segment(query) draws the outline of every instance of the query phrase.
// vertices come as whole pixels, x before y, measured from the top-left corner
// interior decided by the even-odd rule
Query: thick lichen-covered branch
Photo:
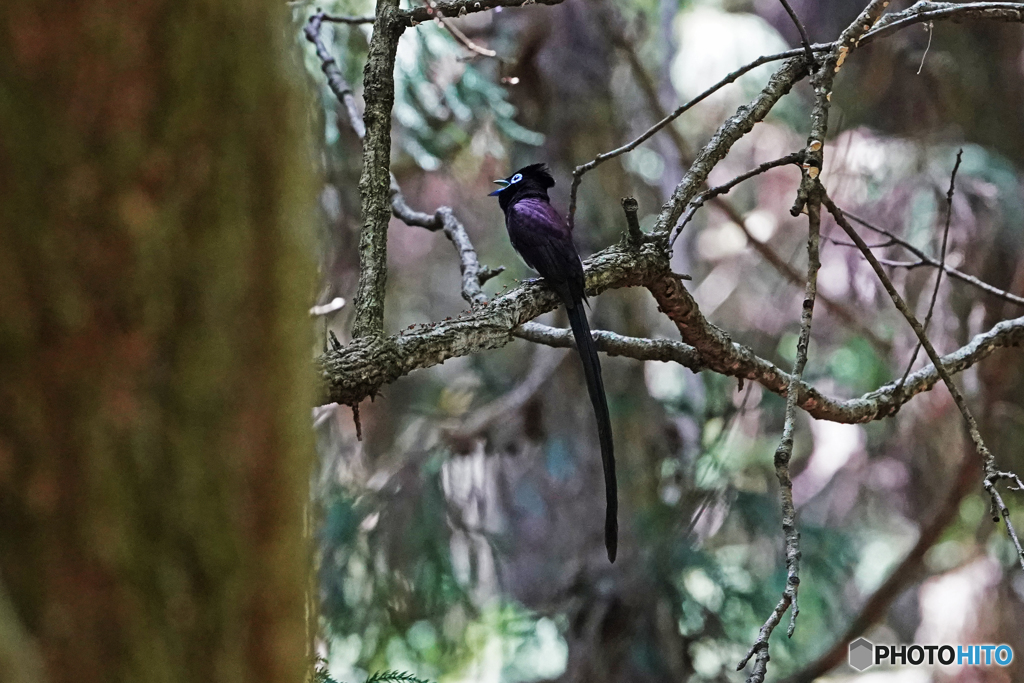
[[[696,372],[703,368],[699,354],[692,346],[672,340],[631,337],[608,331],[594,330],[592,333],[597,350],[610,356],[622,356],[644,361],[676,362]],[[530,322],[521,326],[514,331],[515,336],[525,340],[558,348],[577,348],[571,330]]]
[[[425,368],[449,358],[507,344],[517,324],[530,320],[526,311],[544,312],[556,304],[543,286],[531,285],[518,288],[497,300],[495,309],[488,307],[454,321],[439,322],[404,334],[351,344],[316,360],[323,381],[321,399],[348,402],[376,394],[382,386],[418,368]],[[726,333],[707,322],[686,290],[669,273],[663,255],[653,259],[654,247],[647,243],[638,257],[617,245],[594,256],[588,277],[595,289],[634,284],[648,286],[684,332],[683,339],[699,351],[701,367],[725,374],[752,380],[779,394],[785,394],[790,376],[741,345],[733,343]],[[705,146],[660,213],[656,226],[657,236],[664,240],[688,203],[699,192],[712,168],[747,131],[807,72],[802,49],[777,70],[759,96],[727,120]],[[801,382],[798,386],[800,407],[816,417],[845,422],[864,422],[894,414],[905,401],[933,386],[939,377],[932,365],[911,374],[901,397],[895,397],[892,384],[862,397],[845,401],[826,397]],[[1024,337],[1024,320],[1003,322],[942,361],[949,373],[960,372],[1001,346],[1017,346]],[[501,1],[435,3],[445,16],[458,16],[463,8],[472,11],[529,4],[505,0]],[[1006,7],[1024,7],[1017,3],[984,3],[994,14],[946,8],[944,18],[1004,18]],[[463,269],[463,294],[478,299],[471,283],[467,288],[469,252],[454,239]],[[398,13],[400,21],[419,20],[427,7]],[[392,194],[388,210],[401,217],[400,194]],[[443,229],[437,214],[415,214],[438,229]],[[477,283],[489,278],[497,271],[479,267]],[[860,42],[875,37],[886,24],[884,20]],[[921,2],[899,16],[926,8]],[[816,52],[836,45],[813,46]],[[509,305],[515,314],[500,313]],[[386,368],[383,364],[394,361],[395,365]]]
[[[791,375],[732,340],[726,342],[732,349],[714,349],[707,355],[686,342],[664,339],[648,339],[595,330],[593,334],[598,350],[612,356],[626,357],[642,361],[676,362],[696,372],[704,370],[756,382],[766,389],[781,396],[787,396],[791,380]],[[893,415],[914,396],[929,390],[940,380],[933,364],[911,374],[900,393],[896,380],[856,398],[844,399],[827,396],[802,380],[796,383],[797,405],[813,418],[842,423],[865,423]],[[962,348],[942,358],[942,367],[953,376],[971,367],[998,349],[1024,345],[1024,317],[998,323],[991,329],[978,335]],[[563,348],[573,348],[571,331],[533,323],[526,323],[512,332],[515,336],[537,343]],[[691,324],[708,325],[707,321],[692,319]]]
[[[321,381],[321,402],[351,403],[378,393],[381,387],[414,370],[433,366],[452,358],[502,346],[511,341],[513,329],[560,305],[557,296],[542,283],[526,283],[472,311],[449,321],[441,321],[388,337],[356,339],[342,350],[325,354],[315,361]],[[597,254],[585,262],[588,294],[594,295],[611,288],[646,285],[668,270],[667,255],[655,245],[645,244],[641,249],[633,250],[616,245]]]
[[[914,24],[945,20],[956,22],[967,20],[980,20],[1019,23],[1024,22],[1024,3],[1012,2],[972,2],[962,3],[940,2],[918,2],[905,10],[888,14],[881,20],[861,39],[861,43],[865,44],[873,40],[891,35]]]
[[[382,336],[384,332],[384,303],[387,272],[387,231],[391,213],[390,190],[391,116],[395,96],[394,69],[398,41],[404,27],[399,15],[398,0],[378,0],[375,21],[364,72],[364,111],[365,135],[363,147],[363,165],[359,185],[361,199],[362,223],[359,246],[360,273],[355,302],[355,318],[352,331],[353,338]]]

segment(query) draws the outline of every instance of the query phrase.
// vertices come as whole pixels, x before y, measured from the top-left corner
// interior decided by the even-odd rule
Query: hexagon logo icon
[[[872,666],[873,666],[873,653],[874,647],[872,643],[864,638],[858,638],[849,645],[849,665],[858,671],[863,671]]]

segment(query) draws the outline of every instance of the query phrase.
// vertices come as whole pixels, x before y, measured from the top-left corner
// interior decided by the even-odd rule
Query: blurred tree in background
[[[307,622],[303,607],[309,569],[303,526],[311,452],[308,300],[313,286],[309,236],[310,162],[294,68],[290,69],[283,9],[277,2],[112,2],[84,0],[59,5],[20,0],[0,4],[0,619],[0,679],[6,683],[300,681],[307,671]]]
[[[729,680],[785,586],[786,569],[773,455],[784,423],[785,400],[760,386],[674,364],[608,356],[602,358],[619,453],[622,553],[613,566],[603,556],[598,448],[577,362],[560,362],[568,352],[517,341],[499,350],[454,359],[403,378],[360,406],[361,442],[350,409],[332,404],[315,411],[321,466],[315,484],[323,652],[340,681],[389,666],[444,680]],[[528,163],[545,160],[556,174],[553,202],[565,212],[573,168],[638,136],[673,109],[746,62],[800,45],[800,35],[780,2],[567,0],[552,7],[502,8],[420,23],[404,32],[397,49],[391,166],[409,204],[421,210],[452,206],[483,263],[508,269],[484,286],[491,297],[530,273],[510,249],[489,181]],[[980,468],[946,388],[910,400],[897,417],[861,425],[798,419],[791,469],[802,549],[800,614],[792,640],[775,633],[771,676],[809,680],[845,662],[845,644],[862,632],[878,642],[1006,642],[1019,650],[1024,582],[1010,540],[990,519]],[[1014,294],[1021,294],[1021,32],[1014,23],[918,24],[858,49],[836,81],[821,179],[838,205],[939,258],[950,177],[958,147],[965,148],[952,205],[946,263]],[[806,264],[806,217],[789,217],[800,175],[782,168],[756,177],[695,214],[673,249],[672,270],[693,275],[687,286],[706,317],[759,355],[788,370],[795,359]],[[901,378],[917,341],[862,257],[833,222],[823,218],[818,302],[805,379],[829,397],[854,398]],[[625,226],[618,198],[635,196],[645,230],[715,128],[758,94],[775,64],[747,73],[633,151],[599,167],[580,184],[576,239],[585,256],[619,240]],[[322,301],[354,295],[359,272],[360,143],[308,43],[303,47],[323,131]],[[393,220],[389,228],[386,334],[463,314],[457,255],[444,235]],[[1002,469],[1019,468],[1022,417],[1018,353],[1000,349],[959,378]],[[801,83],[711,171],[711,186],[805,145],[814,92]],[[946,276],[941,283],[928,334],[941,353],[950,353],[1000,320],[1020,315],[1020,306]],[[592,327],[635,337],[678,339],[678,332],[643,288],[612,289],[593,301]],[[322,7],[353,22],[323,24],[321,37],[359,100],[372,27],[372,3],[337,1]],[[833,40],[865,8],[862,0],[792,1],[813,42]],[[894,266],[888,272],[921,320],[928,309],[936,268]],[[1015,680],[1023,675],[1016,661],[1011,667],[935,672],[936,680]],[[349,305],[325,321],[346,345],[354,311]],[[875,251],[888,262],[916,263],[914,255],[890,241]],[[319,4],[295,3],[292,10],[298,34]],[[1024,526],[1018,500],[1011,519]],[[554,312],[541,321],[565,327]],[[921,352],[913,369],[930,364]]]

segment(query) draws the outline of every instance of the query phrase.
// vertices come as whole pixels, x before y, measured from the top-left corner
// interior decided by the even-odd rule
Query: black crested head
[[[522,168],[517,173],[522,175],[525,180],[539,185],[545,190],[555,185],[555,182],[546,164],[544,163],[536,163]]]
[[[503,211],[519,200],[528,197],[534,197],[549,201],[547,189],[554,186],[555,182],[545,163],[538,163],[523,167],[507,178],[494,181],[503,186],[489,195],[498,197],[500,205]]]

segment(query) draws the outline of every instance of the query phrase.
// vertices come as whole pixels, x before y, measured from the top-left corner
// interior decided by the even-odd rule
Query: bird
[[[505,218],[506,227],[511,244],[529,267],[536,271],[558,296],[566,309],[585,377],[596,420],[602,459],[606,495],[605,544],[609,561],[614,563],[617,553],[618,532],[617,511],[617,487],[611,424],[598,355],[584,307],[587,302],[583,264],[573,240],[572,229],[551,204],[547,190],[556,184],[545,164],[536,163],[520,169],[507,178],[493,181],[501,187],[488,195],[497,197]]]

